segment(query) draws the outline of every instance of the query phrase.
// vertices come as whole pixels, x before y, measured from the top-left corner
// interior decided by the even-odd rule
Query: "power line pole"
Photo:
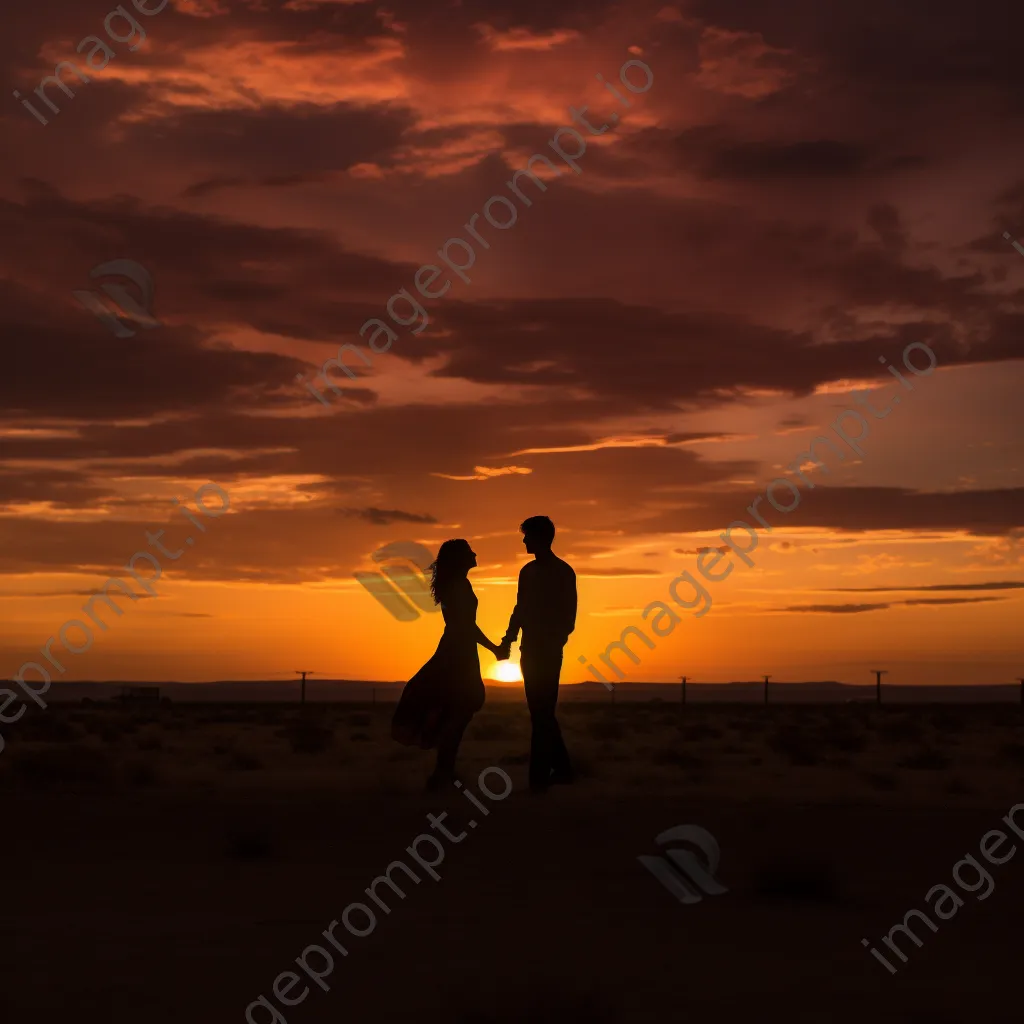
[[[306,699],[306,676],[310,674],[314,674],[313,670],[294,670],[296,673],[301,675],[301,702],[304,706]]]
[[[869,670],[876,675],[876,702],[880,707],[882,702],[881,695],[881,678],[883,674],[888,674],[888,670],[877,670]]]
[[[1024,678],[1019,677],[1018,680],[1021,686],[1020,693],[1020,700],[1022,705],[1024,705]]]
[[[769,691],[768,686],[769,680],[773,677],[769,675],[764,675],[764,705],[767,706],[769,702]]]
[[[681,704],[684,705],[686,704],[686,691],[687,675],[680,676],[681,682]]]

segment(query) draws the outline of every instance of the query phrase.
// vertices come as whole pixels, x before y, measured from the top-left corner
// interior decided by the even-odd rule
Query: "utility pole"
[[[310,674],[314,674],[313,670],[294,670],[296,673],[301,675],[301,702],[304,706],[306,699],[306,676]]]
[[[610,684],[611,686],[611,704],[614,705],[615,703],[615,684],[614,682]]]
[[[686,685],[688,677],[684,675],[680,677],[681,681],[681,704],[684,705],[686,704]]]
[[[1021,686],[1020,693],[1020,700],[1022,705],[1024,705],[1024,678],[1018,678],[1018,682],[1019,682]]]
[[[876,702],[880,707],[882,702],[881,695],[881,678],[883,674],[888,674],[888,670],[877,670],[869,670],[876,675]]]
[[[769,691],[768,686],[769,680],[773,677],[769,675],[764,675],[764,705],[767,706],[769,702]]]

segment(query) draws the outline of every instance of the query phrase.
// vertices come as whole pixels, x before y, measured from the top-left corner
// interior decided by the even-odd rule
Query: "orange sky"
[[[707,583],[712,609],[700,617],[674,604],[680,622],[634,663],[615,657],[626,679],[834,679],[867,683],[876,664],[896,683],[1009,682],[1024,672],[1019,626],[1024,602],[1023,259],[1001,235],[1024,238],[1024,144],[1017,139],[1019,9],[989,0],[980,5],[788,4],[725,0],[675,4],[176,0],[136,24],[111,23],[127,42],[105,36],[106,5],[46,0],[16,8],[1,50],[9,88],[29,98],[41,79],[96,32],[116,54],[69,98],[51,86],[58,109],[44,126],[12,96],[2,110],[0,196],[4,235],[0,312],[6,367],[0,429],[0,649],[10,677],[50,639],[54,679],[288,678],[299,667],[342,678],[407,679],[431,653],[441,630],[439,614],[399,623],[353,578],[387,542],[470,539],[481,628],[497,641],[508,621],[523,553],[516,525],[529,514],[553,517],[557,552],[578,571],[580,611],[562,680],[590,679],[585,667],[649,610],[735,519],[780,476],[799,484],[800,504],[787,514],[760,500],[772,528],[722,582]],[[96,264],[134,259],[153,276],[158,327],[118,338],[73,298]],[[59,632],[89,597],[161,528],[168,550],[152,595],[123,605],[91,638]],[[371,354],[359,332],[425,264],[443,265],[423,331],[399,305],[389,350]],[[516,223],[504,230],[482,219],[467,283],[437,253],[498,195],[515,200]],[[323,406],[301,387],[346,343],[354,376]],[[174,507],[211,481],[230,495],[230,508],[199,531]],[[575,174],[549,143],[584,105],[599,135],[575,125],[586,145]],[[790,467],[815,437],[827,433],[846,453],[798,479]],[[506,182],[542,151],[561,171],[521,185],[533,203],[518,201]],[[846,408],[863,412],[870,429],[857,452],[830,428]],[[624,61],[644,62],[653,77],[648,91],[630,93],[618,75]],[[935,352],[936,370],[918,378],[903,363],[905,349],[920,368],[924,343]],[[861,388],[879,411],[901,398],[882,419],[855,402]]]

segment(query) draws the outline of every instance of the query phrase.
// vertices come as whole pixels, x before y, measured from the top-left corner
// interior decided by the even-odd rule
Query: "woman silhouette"
[[[403,691],[392,721],[392,736],[398,743],[437,749],[436,767],[427,784],[428,790],[435,790],[454,780],[456,755],[464,730],[475,713],[483,706],[485,695],[476,648],[478,644],[498,656],[499,647],[488,639],[476,624],[477,599],[468,578],[468,571],[477,565],[476,556],[466,539],[444,541],[431,567],[431,590],[435,603],[441,606],[445,628],[435,653],[409,681]]]

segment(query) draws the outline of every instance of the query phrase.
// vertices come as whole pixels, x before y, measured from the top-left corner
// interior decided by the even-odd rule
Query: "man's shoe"
[[[575,775],[570,771],[568,772],[552,772],[549,780],[549,784],[554,785],[565,785],[572,784],[575,780]]]

